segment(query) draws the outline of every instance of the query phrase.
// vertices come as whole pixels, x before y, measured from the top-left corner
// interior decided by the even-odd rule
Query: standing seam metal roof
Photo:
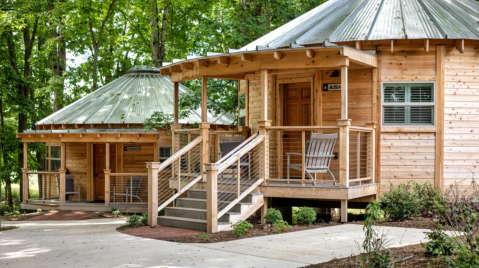
[[[368,40],[409,39],[479,39],[479,3],[473,0],[330,0],[273,31],[263,36],[239,50],[256,50],[258,46],[262,47],[267,46],[274,48],[287,47],[291,44],[304,45],[320,44],[327,40],[331,42],[359,41]]]
[[[155,111],[159,111],[172,114],[174,107],[173,99],[174,97],[174,87],[169,78],[161,76],[158,68],[147,66],[138,66],[131,69],[124,75],[62,109],[39,121],[36,125],[53,124],[143,124]],[[208,113],[208,122],[223,125],[231,125],[235,120],[235,116],[227,113],[216,116],[212,113]],[[180,119],[180,123],[197,123],[201,122],[201,108],[191,112],[188,118]],[[179,94],[188,94],[192,91],[180,84],[179,87]]]

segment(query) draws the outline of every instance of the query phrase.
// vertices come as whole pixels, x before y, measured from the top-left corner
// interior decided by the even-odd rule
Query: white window
[[[57,171],[60,169],[61,165],[61,146],[57,145],[47,145],[45,149],[46,149],[45,158],[45,170],[52,171]],[[49,155],[49,150],[51,153],[51,155]]]
[[[423,126],[430,126],[434,125],[435,98],[434,94],[435,90],[435,83],[383,83],[382,116],[382,122],[384,126],[396,126],[400,125]]]

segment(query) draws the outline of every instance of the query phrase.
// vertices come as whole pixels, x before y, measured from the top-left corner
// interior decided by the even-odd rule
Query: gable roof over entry
[[[320,44],[327,40],[331,42],[361,41],[368,40],[412,39],[479,39],[479,3],[473,0],[331,0],[315,8],[290,22],[243,47],[239,50],[257,50],[257,47],[264,47],[277,48],[290,46],[291,44],[306,45]]]
[[[169,78],[161,76],[158,68],[147,66],[137,66],[128,71],[126,74],[55,113],[38,122],[37,125],[63,124],[143,124],[147,118],[150,118],[155,111],[161,111],[169,114],[173,114],[174,105],[173,101],[174,95],[174,86]],[[208,122],[221,125],[229,125],[233,123],[235,119],[233,115],[226,113],[221,114],[217,116],[208,112]],[[201,122],[201,108],[191,112],[188,118],[180,119],[180,123],[197,123]],[[179,94],[187,94],[192,91],[179,83]]]

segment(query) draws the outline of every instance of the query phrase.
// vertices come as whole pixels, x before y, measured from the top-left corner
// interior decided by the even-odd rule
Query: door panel
[[[106,148],[105,144],[94,144],[94,184],[95,200],[99,201],[104,200],[105,196],[105,180],[104,169],[106,169]],[[112,173],[116,172],[116,155],[115,144],[110,144],[110,168]]]
[[[308,82],[304,83],[286,84],[284,87],[284,112],[283,117],[284,119],[283,126],[310,126],[312,122],[311,121],[311,84]],[[287,159],[286,152],[302,153],[302,141],[301,132],[292,132],[284,131],[283,136],[283,176],[286,177],[287,171]],[[301,162],[301,156],[291,156],[291,163],[300,164]],[[301,173],[290,169],[290,177],[301,177]],[[306,140],[309,139],[310,134],[306,132]]]

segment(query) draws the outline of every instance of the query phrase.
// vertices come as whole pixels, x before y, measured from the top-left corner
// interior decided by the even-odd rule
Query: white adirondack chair
[[[333,151],[338,135],[337,133],[333,134],[325,134],[311,133],[310,139],[305,146],[307,146],[305,158],[305,172],[308,177],[312,180],[316,180],[317,174],[327,173],[335,182],[335,178],[329,168],[330,167],[331,157],[335,157]],[[291,155],[297,155],[301,156],[301,153],[287,152],[287,179],[290,179],[290,169],[302,171],[302,164],[291,164],[290,159]],[[314,173],[314,178],[312,176]]]

